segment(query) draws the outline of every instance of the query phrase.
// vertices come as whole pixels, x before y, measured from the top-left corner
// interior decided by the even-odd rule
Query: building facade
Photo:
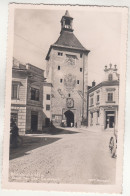
[[[18,61],[15,59],[13,59],[12,76],[12,85],[11,106],[11,118],[13,118],[18,126],[20,134],[24,134],[28,131],[34,132],[39,130],[40,131],[42,130],[43,122],[43,84],[45,79],[44,76],[44,71],[30,64],[23,65]]]
[[[110,63],[110,67],[105,66],[104,73],[104,81],[100,83],[97,85],[96,86],[94,81],[92,84],[92,86],[88,91],[88,126],[91,127],[101,127],[104,131],[104,129],[108,129],[113,128],[117,126],[118,117],[118,113],[119,89],[119,74],[117,74],[117,71],[116,64],[113,68],[111,64]]]
[[[43,85],[43,127],[48,127],[50,126],[51,118],[51,99],[52,97],[51,92],[52,84],[47,82],[46,81]]]
[[[52,83],[51,94],[51,106],[50,104],[51,118],[52,122],[56,125],[60,125],[64,121],[67,127],[76,125],[74,124],[80,125],[81,121],[87,118],[87,97],[88,75],[88,68],[87,61],[89,50],[85,49],[73,33],[72,22],[73,24],[73,19],[67,10],[65,14],[61,20],[61,30],[60,35],[58,39],[54,44],[50,46],[48,53],[46,57],[47,64],[46,71],[48,82]]]

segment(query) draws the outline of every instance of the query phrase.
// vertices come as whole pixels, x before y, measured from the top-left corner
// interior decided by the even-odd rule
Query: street
[[[116,159],[111,158],[108,146],[109,140],[112,133],[98,130],[98,131],[90,131],[87,129],[65,128],[60,131],[52,134],[46,134],[32,135],[24,136],[24,141],[23,146],[16,149],[11,149],[10,153],[9,176],[9,181],[20,182],[31,182],[54,183],[59,183],[82,184],[115,184],[116,163]]]

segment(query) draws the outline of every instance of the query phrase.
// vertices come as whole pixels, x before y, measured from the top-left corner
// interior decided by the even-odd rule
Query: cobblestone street
[[[116,159],[111,158],[110,151],[109,153],[108,145],[111,134],[111,132],[89,130],[87,129],[65,128],[67,129],[61,129],[61,132],[56,133],[52,134],[46,134],[32,135],[24,136],[24,141],[23,146],[17,149],[11,149],[10,156],[9,181],[26,182],[34,182],[53,183],[57,183],[90,184],[113,184],[115,181],[115,177]]]

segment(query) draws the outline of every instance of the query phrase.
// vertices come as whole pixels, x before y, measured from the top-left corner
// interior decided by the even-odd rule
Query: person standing
[[[11,139],[12,143],[14,147],[17,147],[17,138],[19,135],[18,130],[19,132],[19,130],[15,122],[13,121],[15,120],[12,120],[11,125],[11,134],[12,132]]]

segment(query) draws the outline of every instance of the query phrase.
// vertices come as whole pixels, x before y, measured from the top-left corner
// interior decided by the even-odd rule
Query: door
[[[115,120],[115,112],[113,111],[106,111],[106,128],[114,128]]]
[[[67,127],[71,127],[71,123],[73,127],[74,125],[74,115],[72,111],[69,110],[64,113],[64,114],[66,118],[66,121]]]
[[[48,127],[50,126],[50,118],[45,118],[45,126]]]
[[[32,112],[31,117],[31,130],[34,132],[36,132],[38,128],[38,113],[36,113]]]

